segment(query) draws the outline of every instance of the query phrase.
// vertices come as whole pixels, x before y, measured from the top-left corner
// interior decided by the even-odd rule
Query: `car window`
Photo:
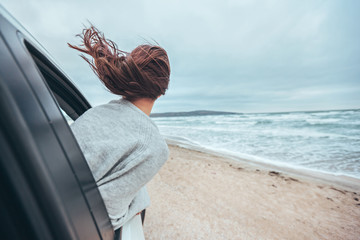
[[[30,53],[40,72],[49,89],[52,93],[60,109],[68,124],[70,124],[87,110],[92,107],[81,93],[64,73],[52,62],[42,54],[33,46],[28,42],[25,41],[25,45]]]

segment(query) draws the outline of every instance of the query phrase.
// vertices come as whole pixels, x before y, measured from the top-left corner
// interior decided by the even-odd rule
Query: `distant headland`
[[[175,117],[192,116],[197,116],[216,115],[230,115],[237,114],[239,113],[231,112],[216,111],[200,110],[196,110],[198,111],[180,112],[172,112],[158,113],[154,113],[149,116],[152,117]]]

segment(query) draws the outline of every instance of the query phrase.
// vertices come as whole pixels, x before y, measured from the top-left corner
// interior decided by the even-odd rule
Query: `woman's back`
[[[160,134],[157,127],[149,117],[134,105],[130,102],[124,99],[120,99],[92,108],[85,113],[71,125],[72,130],[83,152],[99,188],[101,194],[103,198],[110,218],[115,229],[119,227],[129,219],[149,205],[149,198],[144,186],[158,171],[167,159],[168,155],[168,149],[166,143]]]

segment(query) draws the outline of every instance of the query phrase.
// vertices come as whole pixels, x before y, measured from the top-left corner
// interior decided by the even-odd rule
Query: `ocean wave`
[[[330,124],[337,123],[341,121],[340,119],[330,118],[326,118],[328,119],[310,119],[304,120],[308,123],[312,125],[321,124]]]
[[[160,130],[170,141],[179,142],[185,147],[202,146],[215,150],[231,152],[239,157],[254,159],[266,161],[270,159],[286,163],[329,171],[353,174],[354,170],[360,176],[359,150],[360,146],[360,110],[342,111],[314,112],[247,114],[241,115],[201,116],[154,119]]]
[[[180,144],[192,146],[201,146],[200,143],[198,143],[189,139],[185,137],[174,136],[170,135],[163,135],[167,142]]]
[[[266,125],[271,124],[274,122],[271,120],[266,119],[264,120],[259,120],[254,124],[257,125]]]
[[[166,136],[166,140],[171,144],[190,149],[223,156],[231,158],[237,160],[245,161],[249,164],[270,166],[277,167],[289,170],[294,169],[294,170],[310,172],[316,173],[317,172],[337,176],[347,176],[360,179],[360,174],[354,166],[349,164],[343,164],[351,171],[344,171],[344,168],[336,164],[329,166],[327,161],[318,161],[310,162],[306,165],[302,165],[294,163],[279,161],[268,158],[246,153],[233,151],[223,148],[210,147],[195,143],[190,140],[182,141],[183,140],[178,141],[174,140],[177,137],[170,136]]]

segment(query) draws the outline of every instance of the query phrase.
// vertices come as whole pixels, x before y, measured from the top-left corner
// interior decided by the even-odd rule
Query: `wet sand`
[[[151,206],[147,209],[144,230],[146,239],[169,239],[173,240],[182,239],[360,239],[360,180],[342,186],[340,182],[330,183],[327,179],[323,180],[284,172],[264,166],[255,166],[220,156],[170,145],[170,158],[148,186],[151,199]]]

